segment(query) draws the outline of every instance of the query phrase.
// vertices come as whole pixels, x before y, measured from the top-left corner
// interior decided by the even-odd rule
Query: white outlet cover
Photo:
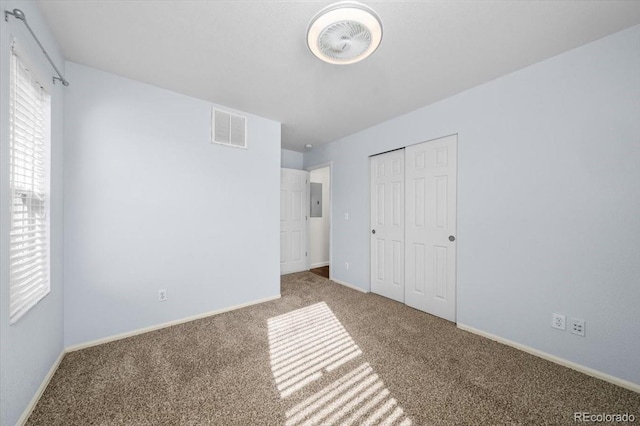
[[[552,323],[552,327],[561,330],[566,330],[566,320],[565,315],[557,314],[553,313]]]

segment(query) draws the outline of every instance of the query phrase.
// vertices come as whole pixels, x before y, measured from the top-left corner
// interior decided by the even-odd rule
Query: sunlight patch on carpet
[[[363,353],[324,301],[316,304],[268,319],[268,326],[271,367],[276,386],[282,398],[294,397],[297,392],[340,367],[360,357]],[[338,377],[328,385],[291,407],[286,413],[286,426],[326,424],[373,424],[410,426],[411,422],[370,365],[366,362],[361,362],[348,372]]]
[[[328,372],[361,355],[361,351],[339,321],[324,302],[317,304],[282,315],[268,320],[271,367],[277,387],[282,397],[286,397],[322,376],[323,372]]]

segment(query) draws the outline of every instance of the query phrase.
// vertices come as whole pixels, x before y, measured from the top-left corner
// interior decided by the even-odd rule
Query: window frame
[[[9,233],[8,238],[9,250],[8,254],[9,272],[9,324],[14,325],[51,292],[51,232],[50,219],[51,207],[50,203],[51,185],[51,84],[46,84],[47,80],[40,78],[42,74],[26,53],[16,43],[12,38],[9,54],[10,69],[9,74],[9,174],[8,178],[10,202],[9,209]],[[20,73],[18,69],[21,65],[24,69],[29,78],[21,83],[29,86],[27,90],[36,89],[41,92],[42,99],[38,101],[38,113],[43,125],[31,127],[43,131],[41,140],[32,144],[41,146],[43,167],[42,176],[42,193],[36,190],[36,184],[29,188],[17,188],[14,169],[18,151],[15,147],[18,143],[16,139],[16,92],[19,82]],[[24,228],[18,233],[14,223],[14,217],[17,213],[15,205],[22,201],[25,206],[26,217],[35,217],[38,213],[31,213],[28,209],[38,209],[42,228],[44,235],[39,234],[43,253],[32,258],[27,271],[31,268],[38,269],[35,262],[44,261],[42,269],[44,279],[35,286],[31,294],[20,299],[16,299],[16,287],[20,288],[20,279],[28,275],[17,275],[15,264],[11,261],[15,237],[21,233],[24,239],[29,230]],[[30,161],[29,156],[23,156],[22,161]]]

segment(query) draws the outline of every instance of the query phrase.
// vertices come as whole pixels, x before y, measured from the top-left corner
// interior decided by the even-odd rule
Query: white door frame
[[[305,168],[309,173],[310,171],[322,168],[329,167],[329,212],[330,210],[329,224],[329,279],[333,281],[333,273],[334,269],[332,268],[333,260],[333,236],[332,238],[334,214],[333,210],[333,161],[319,163]],[[309,248],[310,233],[308,233],[309,237],[307,243]],[[310,255],[308,258],[309,266],[310,268]],[[309,230],[310,221],[309,221],[307,225]]]

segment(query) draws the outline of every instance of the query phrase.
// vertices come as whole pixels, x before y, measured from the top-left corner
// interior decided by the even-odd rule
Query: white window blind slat
[[[21,301],[14,306],[15,311],[18,319],[23,315],[45,296],[48,294],[48,289],[47,291],[43,290],[43,286],[37,286],[28,292],[22,293],[15,299]]]
[[[36,282],[36,284],[27,289],[25,289],[18,295],[13,296],[19,298],[20,302],[17,306],[17,310],[25,312],[38,302],[31,299],[32,298],[46,295],[46,292]]]
[[[16,235],[20,235],[20,239],[11,238],[12,242],[16,244],[21,244],[38,239],[42,240],[45,234],[44,228],[41,229],[29,230],[24,229],[21,234],[13,234]],[[24,236],[26,238],[21,238]]]
[[[15,276],[17,278],[22,278],[26,276],[26,274],[31,273],[34,271],[40,270],[44,270],[44,266],[47,266],[43,263],[41,262],[39,263],[27,264],[23,265],[19,268],[15,268],[17,269],[15,271],[11,273],[11,276]]]
[[[11,225],[9,240],[10,299],[9,308],[10,324],[14,323],[49,292],[49,232],[47,219],[48,213],[48,180],[49,166],[47,162],[48,141],[46,124],[48,120],[46,113],[48,109],[48,96],[29,69],[23,63],[13,50],[11,56],[10,87],[10,183],[12,198],[10,215]]]
[[[11,258],[12,264],[11,262],[12,267],[14,265],[18,266],[19,262],[25,262],[25,260],[31,257],[36,257],[41,256],[43,252],[46,252],[46,248],[42,247],[28,253],[24,253],[20,255],[17,255]]]
[[[23,173],[34,169],[38,169],[43,170],[44,163],[42,158],[38,158],[38,154],[35,150],[30,152],[28,151],[16,150],[15,155],[12,162],[10,160],[11,165],[17,168],[17,170]]]
[[[12,259],[11,266],[15,268],[21,268],[27,266],[31,263],[36,261],[42,256],[42,252],[45,251],[43,247],[40,247],[36,249],[23,254],[18,257]]]
[[[26,244],[35,241],[42,240],[45,230],[43,226],[38,235],[30,236],[20,234],[20,237],[11,237],[11,244],[10,251],[23,250],[33,244]]]
[[[46,276],[42,270],[41,271],[37,271],[35,275],[31,275],[27,277],[23,277],[15,280],[20,285],[13,286],[17,288],[17,292],[23,294],[30,293],[32,288],[37,286],[41,284],[45,280]]]
[[[22,225],[15,225],[12,230],[15,234],[15,235],[17,235],[21,234],[23,231],[21,230],[30,229],[38,225],[29,224],[26,224]],[[27,220],[29,219],[24,219]],[[10,234],[13,235],[14,235],[14,234]]]
[[[46,249],[46,243],[40,239],[37,241],[35,241],[29,244],[21,244],[20,247],[14,249],[10,249],[10,260],[11,264],[18,266],[18,262],[26,262],[27,257],[28,258],[41,256],[41,251]]]
[[[14,131],[16,135],[16,138],[20,138],[20,140],[16,141],[15,148],[17,152],[28,153],[37,153],[44,157],[44,150],[36,145],[34,141],[27,140],[26,135],[22,133],[20,127],[14,127]]]
[[[17,234],[16,235],[20,232],[18,227],[37,226],[45,226],[44,218],[39,218],[29,217],[30,213],[28,209],[24,205],[20,205],[14,204],[13,207],[14,210],[13,221],[16,226],[16,232],[11,235]]]
[[[18,256],[25,254],[29,252],[31,248],[38,248],[45,245],[44,238],[43,239],[44,233],[43,231],[39,236],[36,236],[18,239],[12,238],[10,242],[10,246],[9,253],[15,253],[16,256],[10,255],[10,259],[13,259]]]
[[[41,218],[37,218],[29,217],[29,211],[22,206],[14,206],[14,210],[19,210],[17,209],[22,207],[23,211],[15,211],[13,222],[16,227],[10,234],[13,235],[19,235],[25,227],[35,227],[44,226],[45,222]]]
[[[12,277],[17,281],[15,282],[20,282],[20,291],[24,293],[26,289],[34,285],[39,285],[39,283],[46,279],[46,273],[43,266],[39,269],[38,269],[17,277]]]
[[[33,157],[34,161],[38,163],[44,163],[45,153],[39,150],[24,146],[20,146],[16,143],[15,150],[15,155],[16,155],[13,159],[14,162],[20,162],[24,161],[30,157]]]
[[[41,178],[41,174],[45,171],[43,168],[38,169],[34,166],[29,169],[22,167],[18,166],[15,162],[11,162],[11,165],[16,169],[14,173],[14,177],[21,178],[27,178],[39,182],[44,182],[44,178]],[[38,191],[33,191],[36,192]]]
[[[40,239],[42,240],[44,235],[45,235],[45,231],[44,227],[40,227],[40,229],[36,229],[32,230],[23,229],[23,232],[19,234],[15,233],[11,235],[11,241],[12,245],[21,245],[21,249],[26,243],[30,243],[32,241]]]
[[[22,267],[29,265],[30,263],[38,261],[43,255],[46,250],[46,246],[45,248],[43,243],[41,245],[28,250],[26,250],[17,255],[10,258],[10,265],[15,268]]]
[[[35,293],[46,279],[46,274],[42,274],[33,279],[27,280],[22,282],[22,285],[18,286],[14,286],[15,288],[14,293],[10,293],[15,297],[17,297]],[[28,303],[28,301],[22,300],[17,303],[23,304],[24,303]]]

